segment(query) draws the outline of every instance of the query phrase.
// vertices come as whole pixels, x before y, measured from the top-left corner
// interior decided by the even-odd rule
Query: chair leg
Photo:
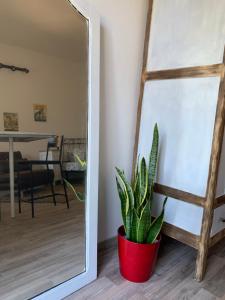
[[[31,204],[32,214],[32,218],[34,218],[34,197],[33,182],[33,178],[32,165],[31,168]]]
[[[18,171],[17,176],[17,184],[18,196],[18,200],[19,212],[21,215],[21,195],[20,180],[20,175]]]
[[[67,191],[66,185],[64,179],[63,181],[64,193],[66,200],[67,207],[69,210],[69,203]]]
[[[54,188],[53,181],[52,183],[50,173],[49,166],[47,163],[47,170],[48,182],[50,182],[51,190],[53,199],[53,203],[56,207],[56,201]]]
[[[19,188],[18,191],[18,200],[19,210],[20,215],[21,213],[21,192]]]
[[[33,187],[31,187],[31,204],[32,214],[32,218],[34,218],[34,198],[33,191]]]
[[[32,218],[34,218],[34,198],[33,191],[33,187],[31,187],[31,204],[32,214]]]
[[[56,200],[54,187],[53,183],[49,184],[51,185],[51,188],[53,200],[54,205],[56,206]]]
[[[67,207],[69,210],[69,201],[68,197],[66,184],[64,180],[63,175],[62,165],[60,163],[60,167],[61,177],[63,183],[64,193],[66,200]]]

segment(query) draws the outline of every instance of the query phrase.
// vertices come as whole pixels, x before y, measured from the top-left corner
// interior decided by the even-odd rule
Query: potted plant
[[[159,137],[157,123],[154,128],[152,147],[151,149],[148,167],[144,157],[140,160],[140,164],[138,160],[133,181],[131,184],[126,180],[124,172],[117,168],[116,167],[117,175],[116,180],[118,192],[121,203],[121,209],[123,224],[118,230],[118,250],[121,275],[128,280],[134,282],[145,282],[150,278],[153,272],[157,257],[160,241],[160,232],[163,224],[164,216],[164,210],[167,198],[164,201],[161,214],[156,218],[152,218],[151,213],[153,198],[154,182],[156,174],[158,153],[158,147]]]

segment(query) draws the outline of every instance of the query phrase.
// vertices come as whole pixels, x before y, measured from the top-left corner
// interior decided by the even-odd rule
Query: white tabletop
[[[0,131],[0,142],[8,142],[10,137],[11,138],[13,139],[13,142],[28,142],[45,139],[46,139],[57,136],[55,134],[43,133],[29,132],[25,132],[17,131],[19,132],[7,131]]]

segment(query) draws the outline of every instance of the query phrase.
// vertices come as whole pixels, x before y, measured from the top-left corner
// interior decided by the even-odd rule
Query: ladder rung
[[[209,77],[224,76],[225,65],[223,64],[213,64],[215,65],[200,66],[183,68],[173,69],[154,71],[148,72],[144,72],[142,77],[143,81],[156,80],[179,79],[177,78],[194,78]]]

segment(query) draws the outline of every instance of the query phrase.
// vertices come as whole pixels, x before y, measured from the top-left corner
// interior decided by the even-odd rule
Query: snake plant
[[[153,219],[151,215],[153,198],[154,183],[157,167],[158,152],[159,136],[157,123],[154,128],[152,147],[150,153],[148,167],[144,157],[140,160],[140,164],[138,159],[133,182],[131,184],[128,182],[123,171],[116,167],[117,175],[116,180],[118,192],[121,203],[121,210],[122,216],[126,237],[129,240],[138,243],[154,243],[160,232],[163,224],[165,205],[168,198],[165,198],[161,214],[157,218]]]
[[[71,190],[75,196],[80,202],[84,202],[85,200],[85,193],[78,192],[70,182],[64,178],[64,180],[68,188],[71,189]],[[77,160],[83,170],[86,171],[87,165],[87,164],[86,160],[81,160],[79,156],[78,155],[74,155],[74,159],[75,161]]]

